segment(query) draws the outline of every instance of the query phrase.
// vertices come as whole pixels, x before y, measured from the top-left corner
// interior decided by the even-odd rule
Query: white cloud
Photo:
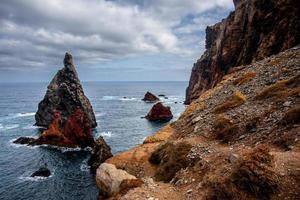
[[[64,52],[71,51],[79,62],[86,63],[96,63],[131,56],[160,53],[189,53],[193,50],[192,43],[201,41],[203,38],[196,39],[196,35],[191,34],[202,29],[210,22],[208,18],[201,22],[201,13],[217,7],[229,9],[233,6],[231,0],[212,0],[208,1],[200,0],[146,0],[133,3],[137,1],[72,0],[53,0],[49,1],[37,0],[1,0],[0,5],[0,43],[1,47],[0,54],[0,68],[6,68],[13,63],[21,67],[41,67],[59,63]],[[195,19],[185,24],[181,21],[188,15],[195,15]]]

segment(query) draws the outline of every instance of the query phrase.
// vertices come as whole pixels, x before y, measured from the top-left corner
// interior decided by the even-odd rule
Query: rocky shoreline
[[[237,71],[228,75],[213,89],[207,91],[199,99],[188,106],[186,110],[177,121],[166,126],[156,133],[146,138],[142,144],[129,150],[109,158],[105,163],[112,164],[118,169],[125,172],[142,181],[142,184],[130,185],[125,190],[120,181],[113,193],[105,197],[109,199],[172,199],[176,200],[189,199],[237,199],[241,198],[252,199],[280,199],[284,196],[289,199],[297,199],[300,193],[298,174],[300,155],[299,136],[299,99],[300,47],[298,46],[281,53],[244,67]],[[215,112],[215,108],[225,103],[236,90],[246,97],[245,103],[223,107],[222,111]],[[270,94],[265,94],[271,88],[284,83],[290,84],[287,94],[281,99],[282,95],[276,96],[276,90],[272,89]],[[96,179],[98,183],[105,180],[99,174],[103,173],[103,168],[99,167],[97,172]],[[98,184],[99,189],[103,191],[103,184]],[[255,76],[247,77],[255,71]],[[285,88],[280,87],[280,92]]]

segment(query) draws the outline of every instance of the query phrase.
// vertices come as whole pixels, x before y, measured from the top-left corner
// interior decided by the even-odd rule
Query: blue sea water
[[[21,136],[38,136],[38,128],[33,126],[34,122],[34,113],[36,112],[38,103],[43,97],[46,91],[47,83],[2,83],[0,86],[0,200],[26,199],[45,200],[72,199],[81,200],[79,199],[92,200],[96,199],[98,192],[95,184],[94,177],[89,171],[86,162],[90,155],[90,151],[76,149],[58,148],[47,146],[31,147],[13,144],[12,141]],[[175,120],[185,108],[183,104],[185,88],[188,82],[85,82],[83,86],[85,93],[90,100],[94,110],[98,124],[98,126],[94,131],[95,138],[102,135],[110,146],[114,154],[124,151],[142,142],[144,138],[160,129],[164,124],[159,124],[151,123],[141,117],[146,115],[153,104],[147,103],[140,100],[146,91],[150,91],[156,94],[165,94],[169,99],[161,98],[165,105],[170,106]],[[46,164],[53,174],[47,178],[31,178],[30,175],[37,169]]]

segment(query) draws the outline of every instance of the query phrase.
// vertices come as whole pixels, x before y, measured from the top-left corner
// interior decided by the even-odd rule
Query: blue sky
[[[193,63],[200,57],[204,50],[205,36],[205,29],[207,25],[212,25],[228,15],[233,9],[233,4],[231,0],[130,0],[115,0],[111,1],[97,0],[53,0],[49,1],[37,0],[0,0],[0,82],[16,82],[49,81],[58,69],[62,67],[63,56],[66,51],[71,52],[80,77],[82,81],[185,81],[189,79],[190,74]]]

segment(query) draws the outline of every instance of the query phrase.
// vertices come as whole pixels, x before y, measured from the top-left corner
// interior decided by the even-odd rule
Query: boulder
[[[100,195],[106,197],[111,197],[117,194],[122,190],[126,190],[126,188],[135,186],[137,187],[141,184],[137,184],[137,178],[123,170],[117,169],[114,164],[102,163],[97,170],[96,175],[96,184],[100,191]]]
[[[85,114],[89,123],[91,128],[97,127],[97,125],[94,113],[91,105],[88,99],[85,95],[79,79],[74,65],[73,64],[72,55],[66,52],[64,60],[64,67],[60,70],[59,70],[50,83],[47,88],[47,91],[45,95],[43,100],[38,104],[38,110],[35,115],[36,125],[45,127],[49,127],[53,120],[53,112],[60,112],[61,116],[62,123],[68,120],[69,116],[73,114],[78,108],[82,110]]]
[[[113,156],[110,148],[106,143],[102,136],[101,136],[96,140],[95,145],[93,149],[93,152],[89,160],[88,159],[88,164],[91,168],[91,170],[94,174],[95,173],[97,169],[100,165],[102,163],[109,158]]]
[[[145,97],[141,100],[148,102],[154,102],[159,100],[160,99],[153,94],[148,91],[144,96]]]
[[[40,168],[31,175],[31,177],[37,177],[35,176],[44,177],[49,177],[51,174],[50,170],[46,167],[42,167]]]
[[[170,121],[173,117],[170,107],[166,106],[164,106],[160,101],[153,106],[149,112],[149,113],[144,117],[150,121],[166,122]]]

